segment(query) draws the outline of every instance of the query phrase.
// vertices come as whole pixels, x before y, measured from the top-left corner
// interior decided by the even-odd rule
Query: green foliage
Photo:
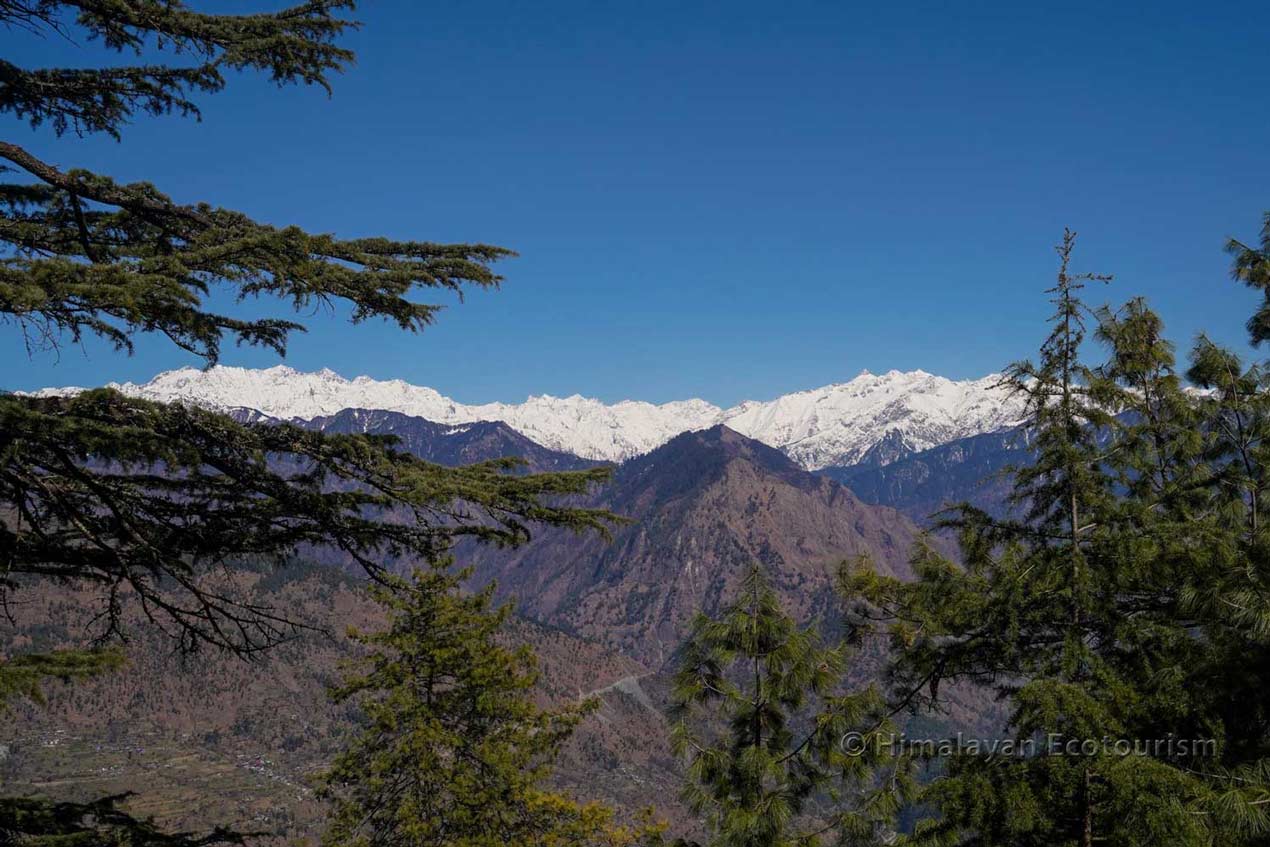
[[[288,335],[304,326],[280,317],[246,320],[205,310],[203,298],[217,285],[242,298],[265,296],[286,300],[295,309],[341,301],[351,306],[354,322],[379,316],[413,332],[431,321],[439,307],[410,300],[416,286],[458,291],[462,285],[493,286],[501,280],[488,266],[511,251],[485,245],[451,245],[373,238],[346,240],[261,224],[236,211],[175,203],[149,183],[122,184],[85,170],[60,171],[15,144],[0,143],[5,172],[26,175],[27,180],[0,184],[0,244],[7,246],[0,264],[0,315],[22,326],[32,346],[50,346],[93,333],[128,351],[137,332],[160,332],[182,348],[215,363],[224,337],[284,352]],[[148,0],[9,0],[0,4],[0,22],[48,36],[72,37],[71,28],[115,51],[164,51],[198,59],[196,65],[27,70],[0,61],[0,108],[37,126],[48,120],[59,135],[70,127],[78,133],[105,132],[117,137],[133,112],[198,114],[191,91],[215,92],[224,86],[223,70],[263,69],[278,83],[301,82],[329,87],[328,75],[349,65],[353,55],[331,42],[352,24],[336,15],[353,4],[344,0],[313,0],[280,12],[249,15],[210,15],[192,11],[179,2]]]
[[[410,300],[413,289],[427,287],[460,292],[462,286],[494,287],[501,279],[488,265],[511,251],[485,245],[450,245],[371,238],[349,240],[257,223],[241,213],[207,206],[179,205],[147,183],[124,184],[83,170],[61,172],[16,145],[0,142],[0,157],[36,181],[0,184],[0,242],[9,248],[0,265],[0,315],[22,326],[32,347],[52,346],[64,335],[77,342],[85,333],[102,337],[119,349],[130,352],[137,332],[160,332],[180,348],[215,363],[224,338],[285,353],[288,335],[305,328],[297,322],[276,317],[247,320],[205,310],[203,301],[215,285],[242,299],[262,296],[283,300],[295,311],[316,305],[349,304],[353,322],[382,317],[410,332],[430,324],[440,307]]]
[[[1232,257],[1232,276],[1250,288],[1263,292],[1263,303],[1246,324],[1252,345],[1258,345],[1270,337],[1270,212],[1264,214],[1259,246],[1250,246],[1236,239],[1231,239],[1227,245],[1227,251]]]
[[[1267,678],[1264,543],[1265,442],[1270,392],[1259,368],[1244,370],[1234,356],[1202,338],[1193,353],[1189,378],[1207,393],[1186,392],[1159,319],[1138,299],[1119,310],[1087,310],[1079,296],[1081,281],[1103,278],[1068,272],[1074,236],[1064,237],[1052,325],[1038,364],[1022,363],[1009,370],[1008,384],[1028,400],[1029,432],[1038,461],[1015,472],[1015,499],[1024,517],[1000,521],[964,506],[945,516],[944,525],[959,530],[962,567],[926,549],[914,560],[918,580],[909,586],[857,568],[845,582],[869,601],[854,609],[862,618],[887,621],[896,657],[891,672],[892,697],[903,706],[938,708],[941,687],[953,682],[986,686],[1011,703],[1010,734],[1037,742],[1037,754],[1004,759],[959,754],[922,796],[937,813],[913,834],[917,842],[945,845],[1256,844],[1267,836],[1267,712],[1260,706]],[[1096,369],[1081,360],[1086,321],[1092,317],[1109,357]],[[1052,738],[1096,741],[1087,752],[1048,746]],[[1242,254],[1236,260],[1235,277],[1253,279],[1256,263]],[[1125,751],[1101,743],[1105,738],[1136,745]],[[1154,741],[1203,740],[1186,748]]]
[[[323,776],[321,794],[334,804],[324,843],[330,847],[381,847],[385,845],[492,847],[506,845],[615,845],[631,843],[639,833],[611,825],[611,813],[599,805],[581,805],[543,787],[553,759],[580,719],[597,705],[593,700],[553,710],[536,706],[531,691],[538,677],[529,648],[509,649],[498,641],[509,608],[491,608],[492,587],[475,594],[461,594],[460,585],[469,574],[442,566],[416,571],[411,581],[393,577],[373,594],[391,613],[387,630],[351,635],[370,650],[364,665],[332,693],[338,702],[354,701],[364,715],[366,728]]]
[[[796,628],[758,566],[748,572],[734,602],[715,618],[699,615],[681,652],[673,689],[674,749],[689,764],[684,799],[706,824],[712,847],[778,847],[782,845],[815,845],[830,837],[840,844],[861,845],[881,843],[911,785],[904,757],[893,755],[894,730],[880,693],[873,687],[854,693],[841,693],[846,655],[842,647],[824,648],[811,630]]]
[[[11,112],[36,127],[47,121],[59,135],[70,129],[79,134],[102,132],[118,138],[123,127],[137,110],[154,115],[172,112],[199,117],[199,110],[189,96],[196,91],[215,92],[225,87],[223,69],[265,71],[280,85],[295,82],[319,85],[329,90],[328,73],[341,71],[354,60],[351,51],[334,46],[333,40],[354,24],[336,14],[355,5],[349,0],[312,0],[279,12],[244,15],[213,15],[195,12],[177,0],[4,0],[0,5],[0,20],[9,25],[48,35],[71,37],[72,26],[65,18],[72,13],[74,29],[111,50],[141,55],[147,47],[195,57],[197,64],[183,67],[139,66],[102,69],[53,69],[27,70],[0,60],[0,111]]]

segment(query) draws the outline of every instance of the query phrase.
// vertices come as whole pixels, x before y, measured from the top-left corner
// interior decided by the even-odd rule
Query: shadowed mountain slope
[[[481,421],[459,424],[440,424],[418,417],[397,412],[351,408],[326,416],[289,421],[300,426],[330,433],[392,435],[399,439],[399,448],[434,463],[450,466],[466,465],[498,458],[517,457],[524,459],[529,473],[574,470],[595,467],[603,463],[544,447],[499,421]],[[280,421],[249,409],[237,409],[230,414],[240,421]]]
[[[1007,499],[1013,483],[1006,470],[1013,465],[1026,465],[1032,461],[1032,452],[1024,429],[1013,429],[964,438],[908,456],[882,466],[866,464],[826,468],[818,472],[847,486],[864,502],[898,509],[922,526],[928,525],[932,515],[949,506],[964,501],[995,515],[1004,515],[1008,509]]]

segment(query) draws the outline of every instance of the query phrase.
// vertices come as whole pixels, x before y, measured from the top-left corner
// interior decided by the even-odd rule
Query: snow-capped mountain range
[[[306,419],[354,408],[395,411],[450,425],[484,420],[499,421],[544,446],[592,459],[619,461],[650,451],[680,433],[721,424],[782,451],[809,470],[868,462],[885,464],[904,455],[972,435],[1017,425],[1022,416],[1021,404],[996,386],[999,377],[992,375],[976,380],[954,381],[918,370],[875,375],[866,371],[846,382],[785,395],[769,401],[747,401],[726,410],[700,399],[654,404],[635,400],[610,404],[576,395],[570,397],[532,396],[522,403],[462,404],[430,388],[397,380],[381,381],[362,376],[349,380],[332,371],[300,372],[284,365],[260,370],[221,366],[205,370],[189,368],[162,372],[147,383],[110,383],[124,394],[165,402],[183,402],[220,410],[245,408],[283,419]],[[69,394],[82,388],[42,388],[36,395]]]

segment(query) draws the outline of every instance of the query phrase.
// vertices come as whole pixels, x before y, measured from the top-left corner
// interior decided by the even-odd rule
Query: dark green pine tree
[[[298,549],[333,548],[378,579],[390,557],[434,562],[460,535],[515,545],[535,523],[586,529],[605,525],[602,513],[551,505],[605,477],[603,472],[525,476],[508,460],[455,469],[424,463],[384,438],[318,434],[290,426],[244,425],[217,413],[126,398],[111,390],[95,390],[73,397],[39,399],[0,392],[0,602],[36,582],[93,589],[101,607],[94,639],[110,639],[140,621],[162,628],[186,651],[209,646],[249,655],[291,636],[293,622],[238,595],[222,566],[244,558],[285,563]],[[424,289],[454,292],[501,282],[491,264],[512,253],[496,246],[369,238],[346,239],[258,222],[238,211],[174,199],[147,182],[120,183],[101,173],[55,166],[12,140],[0,143],[0,318],[20,328],[33,351],[97,336],[127,354],[140,334],[156,334],[212,366],[226,341],[284,352],[290,335],[305,328],[292,317],[319,304],[348,310],[353,323],[379,318],[411,334],[431,323],[440,307],[416,299]],[[309,0],[282,11],[241,15],[199,13],[178,0],[0,0],[0,24],[36,38],[62,38],[138,59],[130,65],[109,54],[98,67],[28,69],[0,60],[0,110],[57,134],[121,136],[139,114],[199,116],[196,96],[220,91],[234,72],[260,71],[277,83],[323,86],[354,59],[335,40],[353,25],[346,0]],[[87,650],[0,660],[0,695],[35,693],[41,679],[77,678],[115,666],[117,654]],[[34,837],[15,821],[46,821],[45,833],[93,840],[92,822],[126,818],[94,808],[6,801],[0,806],[0,829]],[[207,306],[212,294],[223,300],[252,298],[274,303],[282,314],[246,318]],[[162,835],[132,833],[144,844]]]
[[[1252,246],[1237,239],[1231,239],[1226,246],[1227,253],[1232,257],[1232,275],[1236,281],[1262,293],[1263,302],[1247,323],[1250,341],[1257,346],[1270,338],[1270,212],[1266,212],[1263,217],[1258,246]]]
[[[1220,760],[1208,772],[1213,794],[1208,806],[1251,844],[1270,844],[1270,713],[1264,694],[1270,686],[1270,375],[1262,362],[1245,365],[1236,354],[1201,336],[1192,352],[1188,378],[1201,392],[1198,401],[1203,433],[1202,466],[1210,475],[1204,506],[1194,512],[1203,516],[1203,535],[1196,539],[1202,554],[1194,557],[1195,578],[1188,582],[1182,605],[1199,623],[1209,654],[1187,680],[1216,736],[1223,740]],[[1270,212],[1265,216],[1257,248],[1232,239],[1228,246],[1234,280],[1262,293],[1262,302],[1247,324],[1251,344],[1259,347],[1270,335]]]
[[[1116,478],[1116,499],[1104,518],[1108,530],[1102,534],[1107,558],[1115,564],[1115,609],[1118,614],[1099,643],[1104,656],[1134,693],[1137,706],[1126,715],[1126,725],[1140,738],[1217,738],[1216,728],[1195,701],[1193,670],[1206,661],[1209,646],[1194,634],[1199,621],[1187,607],[1188,587],[1208,581],[1215,571],[1211,553],[1223,547],[1223,532],[1209,507],[1212,474],[1203,461],[1204,427],[1199,407],[1177,371],[1172,344],[1164,337],[1162,321],[1139,297],[1117,311],[1099,309],[1098,336],[1108,351],[1108,362],[1098,370],[1119,413],[1106,452],[1105,466]]]
[[[1035,755],[1005,759],[966,754],[953,757],[923,796],[936,812],[913,836],[921,843],[968,845],[1212,844],[1231,819],[1217,813],[1206,771],[1213,761],[1209,751],[1150,745],[1155,739],[1212,737],[1188,684],[1204,650],[1182,605],[1198,541],[1184,527],[1204,488],[1194,407],[1183,394],[1157,318],[1138,301],[1119,313],[1102,312],[1098,336],[1111,350],[1110,362],[1097,370],[1082,363],[1081,348],[1090,314],[1079,296],[1084,282],[1105,278],[1069,272],[1074,237],[1069,231],[1059,248],[1060,266],[1049,335],[1037,363],[1012,366],[1007,383],[1026,399],[1036,462],[1015,471],[1017,519],[998,520],[963,505],[944,520],[960,532],[962,567],[926,550],[914,562],[920,579],[911,586],[858,571],[852,583],[873,605],[856,610],[891,621],[896,655],[893,671],[894,696],[903,703],[938,708],[940,687],[952,681],[986,686],[1012,704],[1009,727],[1014,736],[1035,739]],[[1139,743],[1128,754],[1115,740]]]
[[[338,702],[354,702],[365,716],[365,728],[324,774],[320,794],[334,803],[324,842],[329,847],[499,847],[510,845],[556,847],[634,844],[645,832],[613,825],[611,811],[597,804],[580,804],[546,787],[550,765],[580,719],[597,705],[592,700],[557,709],[542,709],[531,696],[538,675],[528,648],[509,649],[498,641],[509,607],[491,608],[492,587],[471,595],[459,591],[469,571],[453,571],[442,565],[415,573],[413,580],[394,579],[372,593],[389,611],[390,624],[383,632],[352,634],[370,654],[333,694]]]
[[[814,847],[818,844],[879,845],[892,833],[897,811],[913,787],[907,761],[893,742],[898,738],[880,693],[875,687],[843,694],[845,654],[843,647],[825,648],[811,629],[799,628],[784,610],[763,572],[756,566],[749,570],[734,601],[714,618],[699,615],[681,651],[673,691],[673,748],[687,761],[688,779],[683,798],[705,823],[711,847]]]

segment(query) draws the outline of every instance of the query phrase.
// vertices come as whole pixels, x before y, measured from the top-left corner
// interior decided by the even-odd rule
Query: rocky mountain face
[[[846,382],[785,395],[769,401],[748,401],[726,410],[697,399],[659,404],[631,401],[610,404],[576,395],[569,397],[534,396],[519,404],[495,403],[464,405],[429,388],[397,380],[379,381],[363,376],[349,380],[329,370],[306,374],[281,366],[262,370],[222,367],[200,370],[189,368],[165,372],[146,383],[111,384],[126,394],[167,402],[186,402],[224,410],[243,408],[281,419],[310,419],[336,415],[346,409],[391,411],[449,426],[499,420],[521,435],[546,448],[594,460],[618,462],[649,452],[677,435],[721,424],[785,453],[806,469],[869,463],[883,465],[909,454],[957,439],[1009,427],[1021,418],[1019,404],[997,387],[997,376],[958,382],[920,371],[873,374],[865,372]],[[54,394],[83,390],[75,388],[49,388],[35,393]]]
[[[670,659],[697,611],[712,612],[730,596],[746,567],[755,562],[765,564],[790,608],[804,620],[833,617],[835,609],[830,584],[840,561],[867,553],[882,572],[908,576],[908,559],[919,532],[911,520],[891,508],[865,505],[843,485],[803,470],[783,453],[720,425],[679,436],[656,450],[618,466],[613,481],[594,494],[587,504],[612,510],[632,522],[615,530],[613,540],[546,531],[518,550],[460,549],[460,559],[477,565],[477,582],[497,581],[503,596],[515,599],[522,613],[613,648],[654,668]]]

